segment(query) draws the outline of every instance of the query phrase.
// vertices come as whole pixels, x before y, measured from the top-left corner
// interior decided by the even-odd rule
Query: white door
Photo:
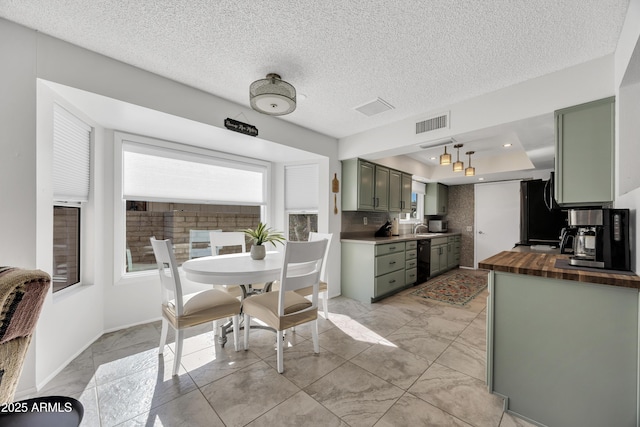
[[[475,184],[475,268],[477,268],[478,262],[490,257],[502,251],[512,249],[519,240],[520,236],[520,181],[506,181],[497,183]]]

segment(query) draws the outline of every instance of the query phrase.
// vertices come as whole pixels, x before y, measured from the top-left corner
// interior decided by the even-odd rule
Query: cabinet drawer
[[[405,267],[405,255],[404,250],[403,252],[390,254],[377,257],[375,261],[375,276],[383,275],[388,273],[394,271],[401,269],[404,271]]]
[[[407,269],[405,273],[405,284],[408,285],[413,284],[417,282],[417,270],[418,269],[415,268],[411,269]]]
[[[415,250],[407,250],[406,253],[406,260],[413,259],[417,258],[417,249],[413,249]]]
[[[397,243],[393,243],[378,245],[375,246],[375,256],[384,255],[399,252],[405,252],[405,242],[399,242]]]
[[[398,289],[404,287],[406,278],[405,277],[405,270],[403,269],[391,273],[385,274],[381,276],[375,278],[375,295],[376,297]]]
[[[406,266],[405,266],[408,271],[408,269],[417,268],[417,259],[411,259],[406,261]]]
[[[409,242],[405,242],[406,248],[406,250],[417,249],[417,241],[407,241]]]
[[[438,237],[440,238],[435,238],[431,239],[431,246],[433,247],[439,245],[446,245],[448,242],[448,238],[446,237]]]

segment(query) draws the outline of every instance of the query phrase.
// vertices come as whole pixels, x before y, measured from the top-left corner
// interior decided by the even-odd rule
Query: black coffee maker
[[[629,229],[629,209],[604,209],[571,209],[568,214],[569,226],[576,230],[573,240],[573,255],[570,259],[570,265],[616,270],[630,270]]]

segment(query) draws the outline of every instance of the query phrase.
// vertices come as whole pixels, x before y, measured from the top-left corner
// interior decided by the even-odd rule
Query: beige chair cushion
[[[162,310],[164,317],[177,329],[181,329],[222,318],[230,317],[239,314],[240,308],[240,301],[231,295],[223,291],[213,289],[183,296],[183,304],[184,308],[182,317],[177,318],[174,303],[170,301],[168,305],[163,305]]]
[[[307,296],[312,295],[313,291],[313,286],[309,286],[309,287],[302,288],[295,291],[298,294],[303,296]],[[327,283],[323,281],[319,281],[319,293],[327,291],[328,287]],[[274,281],[271,288],[272,291],[277,291],[281,288],[280,287],[279,281]]]
[[[302,296],[292,291],[285,293],[284,303],[285,307],[284,311],[286,315],[291,314],[282,318],[278,317],[278,306],[279,292],[275,291],[260,294],[252,296],[244,300],[243,305],[244,313],[262,320],[269,326],[277,330],[284,330],[300,324],[304,323],[317,319],[317,308],[309,311],[297,314],[292,314],[298,311],[311,307],[311,302]]]

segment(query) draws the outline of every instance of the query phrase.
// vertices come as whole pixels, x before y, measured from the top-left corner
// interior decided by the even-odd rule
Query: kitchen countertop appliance
[[[628,271],[630,267],[629,224],[629,209],[612,209],[604,208],[602,209],[572,209],[568,211],[569,227],[575,227],[576,234],[573,240],[573,254],[570,258],[569,265]]]
[[[446,220],[429,220],[428,223],[428,228],[429,232],[433,232],[437,233],[440,232],[444,233],[448,231],[448,221]]]

